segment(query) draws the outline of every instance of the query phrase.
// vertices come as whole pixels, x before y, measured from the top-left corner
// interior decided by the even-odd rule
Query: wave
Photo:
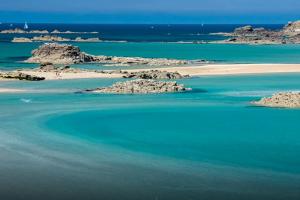
[[[32,101],[32,99],[28,99],[22,98],[19,100],[25,103],[31,103]]]
[[[277,90],[257,90],[253,91],[234,91],[222,92],[218,93],[218,94],[226,96],[239,97],[256,97],[269,96],[277,92],[280,92]]]

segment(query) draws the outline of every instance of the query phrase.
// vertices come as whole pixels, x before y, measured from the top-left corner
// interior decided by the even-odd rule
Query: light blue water
[[[298,200],[300,196],[300,109],[279,109],[255,107],[250,102],[280,91],[300,91],[300,74],[271,74],[273,75],[203,77],[177,80],[194,90],[190,92],[173,94],[137,95],[78,94],[78,90],[111,85],[121,79],[102,79],[68,80],[35,82],[13,81],[0,82],[0,87],[24,89],[28,92],[12,94],[0,94],[0,199],[10,200],[21,199],[107,199],[138,200],[142,199],[167,200],[213,199],[286,200]],[[213,26],[203,35],[197,33],[205,31],[197,26],[173,28],[163,26],[150,31],[148,26],[132,27],[99,26],[99,31],[104,39],[127,40],[132,42],[126,43],[76,43],[84,52],[99,55],[157,57],[184,59],[204,59],[220,63],[300,63],[300,45],[272,45],[252,46],[248,45],[190,44],[166,43],[182,40],[186,41],[212,39],[207,33],[211,32],[230,31],[235,26],[225,27]],[[6,70],[33,67],[37,65],[22,63],[40,43],[17,44],[6,42],[13,36],[0,35],[0,70]],[[118,69],[121,67],[107,67],[100,65],[75,65],[74,67],[101,69]],[[84,30],[94,31],[94,26],[87,27],[77,27],[79,31]],[[70,27],[61,26],[62,30],[69,30]]]
[[[50,190],[55,199],[81,199],[88,196],[92,199],[106,198],[113,199],[292,199],[298,199],[300,190],[300,161],[299,157],[300,151],[299,123],[300,110],[277,109],[257,107],[253,107],[249,102],[282,90],[299,90],[299,74],[287,74],[283,75],[204,77],[181,80],[179,81],[193,88],[193,92],[175,94],[141,95],[74,94],[80,88],[90,88],[108,85],[115,81],[110,79],[94,80],[45,81],[38,84],[31,82],[4,82],[1,86],[11,88],[35,89],[39,93],[9,94],[0,94],[1,159],[7,161],[0,164],[1,186],[1,193],[11,197],[8,192],[11,187],[33,198]]]
[[[259,46],[243,45],[202,44],[188,44],[166,43],[112,43],[107,42],[103,43],[74,43],[78,46],[85,52],[96,55],[128,56],[152,57],[157,58],[168,58],[194,60],[203,59],[213,62],[220,63],[300,63],[300,45],[263,45]],[[22,63],[25,59],[29,57],[31,51],[43,43],[0,43],[0,70],[32,67],[36,67],[36,65]],[[79,67],[98,69],[119,69],[122,67],[107,67],[99,65],[82,65]]]

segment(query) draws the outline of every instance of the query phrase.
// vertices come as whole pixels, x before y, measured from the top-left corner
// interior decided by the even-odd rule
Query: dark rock
[[[178,84],[175,82],[165,82],[161,81],[149,80],[139,79],[141,80],[135,80],[123,82],[118,82],[109,87],[100,88],[84,90],[86,91],[84,92],[104,93],[121,94],[133,94],[137,93],[138,94],[159,93],[181,92],[183,91],[190,90],[189,88],[185,88],[182,84]]]
[[[29,81],[40,81],[45,80],[45,78],[27,74],[19,72],[10,72],[6,73],[0,73],[0,76],[1,78],[10,79],[26,80]]]
[[[155,70],[149,70],[151,71],[146,71],[134,72],[128,73],[122,77],[127,78],[131,78],[148,79],[179,79],[184,78],[189,76],[184,76],[180,74],[177,72],[171,72]]]

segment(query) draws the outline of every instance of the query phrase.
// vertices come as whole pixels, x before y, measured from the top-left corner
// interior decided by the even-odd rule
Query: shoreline
[[[138,69],[125,69],[121,71],[133,72],[137,72],[155,70],[170,72],[177,72],[183,75],[188,75],[192,77],[205,76],[228,75],[261,74],[284,73],[300,73],[300,64],[206,64],[202,65],[181,66],[169,67],[164,67],[156,68],[158,67],[153,67]],[[47,80],[59,80],[78,79],[101,78],[121,78],[125,75],[121,73],[102,73],[93,71],[71,72],[62,72],[58,74],[55,72],[42,72],[31,69],[24,69],[22,70],[15,70],[15,72],[19,72],[35,76],[43,77]],[[9,81],[12,79],[6,79],[0,78],[0,81]],[[110,72],[115,70],[106,70],[106,72]]]
[[[177,72],[183,75],[188,75],[192,77],[203,76],[227,75],[234,75],[253,74],[253,75],[257,74],[261,74],[284,73],[295,73],[300,72],[300,64],[206,64],[202,65],[195,65],[180,67],[155,68],[155,69],[163,71],[173,72]],[[125,70],[131,72],[135,72],[149,70],[154,70],[154,68],[149,69],[139,69]]]
[[[0,86],[0,94],[3,93],[22,93],[27,91],[22,89],[8,88],[1,88]]]

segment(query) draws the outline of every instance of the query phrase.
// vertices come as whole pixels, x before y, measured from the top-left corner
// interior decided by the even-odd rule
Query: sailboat
[[[27,22],[25,22],[24,27],[25,30],[29,28]]]

